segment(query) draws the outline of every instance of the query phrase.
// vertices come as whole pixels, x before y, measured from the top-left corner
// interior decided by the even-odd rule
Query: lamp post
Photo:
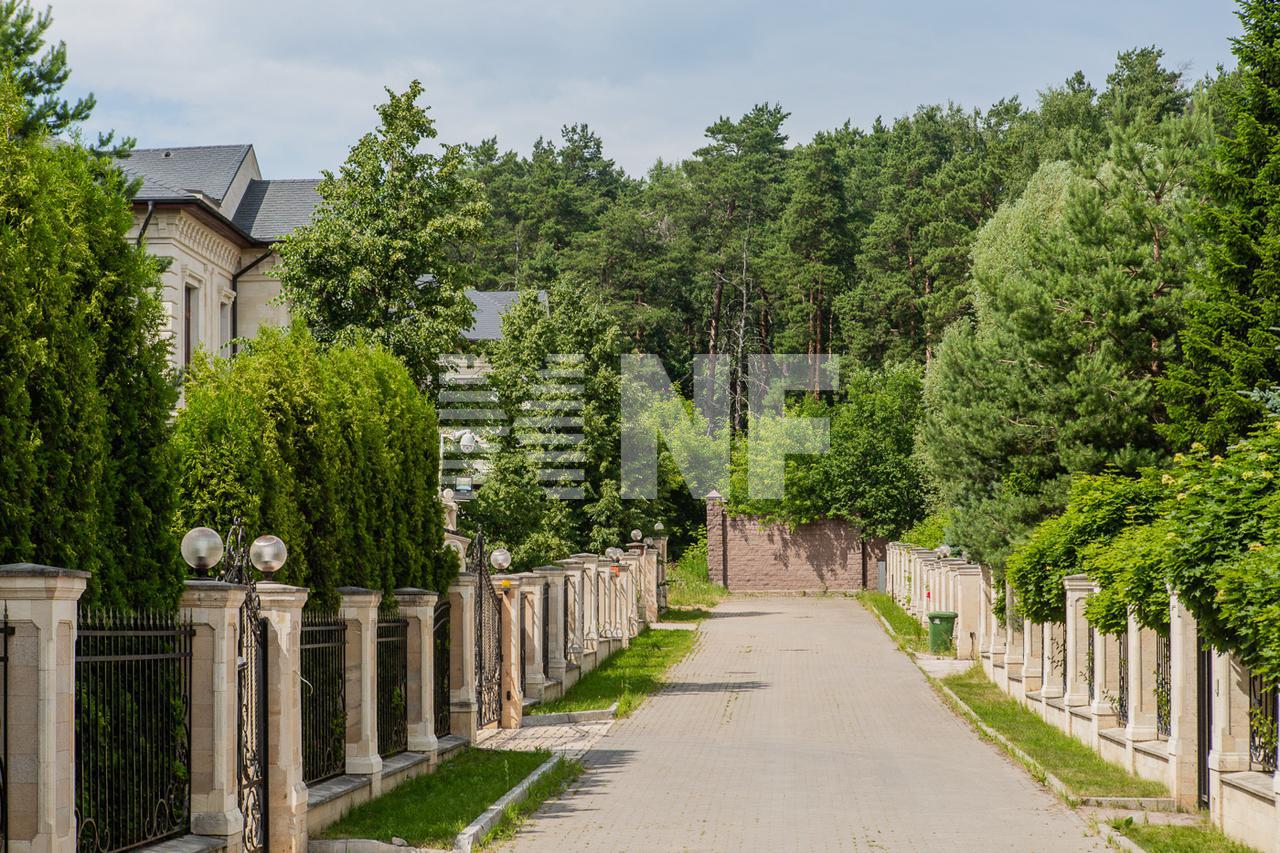
[[[208,578],[226,553],[227,563],[217,579],[227,582],[253,585],[254,579],[247,569],[250,562],[265,577],[269,578],[284,565],[288,555],[285,543],[274,535],[258,536],[246,550],[243,545],[244,531],[242,522],[237,518],[227,536],[226,544],[216,531],[207,527],[196,527],[186,533],[181,542],[181,554],[198,578]]]

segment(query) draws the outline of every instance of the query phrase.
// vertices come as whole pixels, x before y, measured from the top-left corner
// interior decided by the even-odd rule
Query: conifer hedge
[[[266,329],[233,360],[199,358],[189,372],[175,430],[179,501],[175,533],[202,524],[224,532],[236,516],[243,517],[249,536],[273,532],[289,546],[289,559],[277,580],[310,587],[313,602],[332,603],[338,587],[350,584],[389,592],[398,587],[447,588],[458,568],[444,553],[442,508],[438,496],[438,431],[435,410],[399,360],[378,346],[354,344],[322,349],[300,323],[288,330]]]

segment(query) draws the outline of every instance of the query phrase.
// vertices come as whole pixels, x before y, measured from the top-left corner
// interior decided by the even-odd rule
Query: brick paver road
[[[1106,849],[1080,819],[943,707],[914,665],[892,645],[873,616],[849,598],[739,598],[722,604],[705,623],[695,651],[670,673],[670,685],[600,739],[583,759],[588,772],[563,798],[545,805],[506,848],[521,851],[791,851],[795,850],[1060,851]]]

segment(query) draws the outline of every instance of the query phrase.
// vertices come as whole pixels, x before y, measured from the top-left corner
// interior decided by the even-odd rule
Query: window
[[[195,349],[198,343],[198,300],[199,290],[197,286],[187,285],[184,289],[183,316],[183,355],[182,364],[184,368],[190,365]]]

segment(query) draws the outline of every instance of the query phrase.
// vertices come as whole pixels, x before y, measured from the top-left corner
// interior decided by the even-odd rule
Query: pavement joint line
[[[498,823],[508,807],[523,801],[528,796],[529,788],[544,775],[552,770],[561,760],[561,755],[552,755],[524,779],[495,802],[456,836],[453,847],[454,853],[471,853],[474,844],[481,839]]]

